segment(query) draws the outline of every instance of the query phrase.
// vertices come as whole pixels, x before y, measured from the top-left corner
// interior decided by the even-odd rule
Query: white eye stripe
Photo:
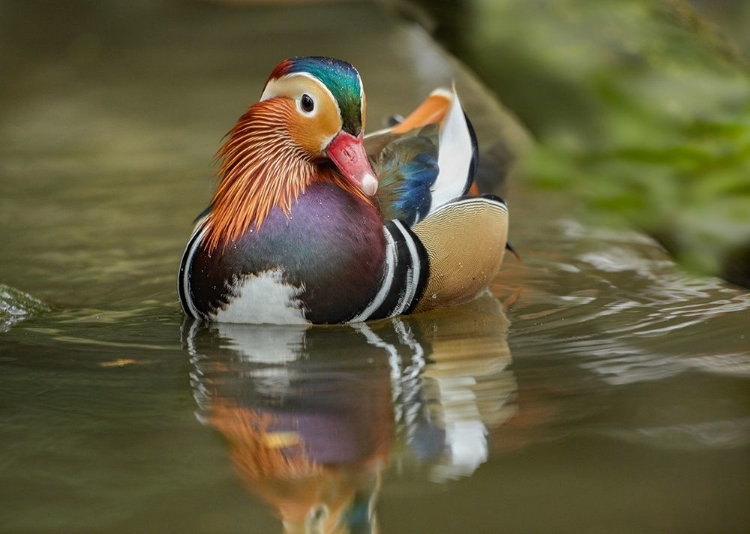
[[[342,115],[337,101],[329,89],[321,81],[310,74],[305,72],[296,72],[294,73],[285,75],[275,80],[270,81],[266,86],[260,99],[261,101],[280,96],[286,96],[291,97],[287,83],[297,77],[306,78],[316,84],[325,94],[329,96],[340,117]],[[300,103],[300,99],[303,93],[294,96],[296,106],[299,111],[307,116],[314,116],[318,109],[321,107],[316,100],[313,112],[309,113],[303,112]]]

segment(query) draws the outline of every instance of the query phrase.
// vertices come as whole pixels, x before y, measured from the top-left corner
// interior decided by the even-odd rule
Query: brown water
[[[0,291],[0,303],[17,305],[0,320],[0,532],[282,532],[318,531],[403,533],[514,532],[746,532],[750,519],[750,293],[717,280],[686,277],[653,242],[641,235],[588,228],[570,217],[568,201],[511,182],[512,238],[525,262],[508,259],[489,296],[454,310],[353,327],[204,326],[183,321],[176,295],[174,274],[193,219],[209,199],[212,156],[223,134],[257,93],[275,61],[293,54],[323,53],[352,60],[364,75],[372,126],[391,112],[404,112],[451,72],[424,35],[365,6],[237,10],[200,3],[72,3],[0,2],[0,58],[5,82],[0,87],[0,282],[33,295],[46,304],[23,302]],[[460,73],[458,83],[486,146],[506,132],[520,145],[523,139]]]

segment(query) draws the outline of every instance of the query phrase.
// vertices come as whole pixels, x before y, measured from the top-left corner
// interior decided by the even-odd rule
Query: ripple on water
[[[42,301],[28,294],[4,284],[0,284],[0,333],[6,332],[14,325],[30,316],[50,310],[50,307]]]
[[[750,375],[750,292],[714,278],[694,277],[681,271],[652,239],[634,232],[591,230],[570,221],[557,221],[544,250],[525,250],[523,264],[507,262],[493,290],[503,297],[515,292],[508,315],[511,322],[509,343],[514,355],[522,414],[525,396],[532,398],[525,403],[541,408],[549,419],[533,422],[535,436],[594,432],[612,437],[662,447],[704,447],[745,446],[750,439],[750,428],[745,422],[747,381]],[[562,424],[565,431],[553,428]]]
[[[526,285],[512,315],[513,332],[523,339],[524,346],[547,347],[554,343],[556,352],[579,357],[581,365],[600,373],[611,383],[625,383],[657,379],[690,369],[746,376],[750,363],[750,296],[750,292],[733,287],[716,278],[693,277],[682,272],[668,259],[655,242],[638,233],[589,230],[565,220],[560,226],[560,248],[577,251],[565,261],[536,262],[528,267]]]

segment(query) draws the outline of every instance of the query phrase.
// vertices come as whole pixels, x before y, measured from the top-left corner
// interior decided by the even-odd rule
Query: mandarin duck
[[[230,131],[216,157],[221,160],[219,181],[208,209],[199,217],[184,252],[178,274],[178,293],[185,315],[205,321],[249,323],[353,323],[430,310],[471,300],[485,290],[500,267],[507,242],[508,210],[504,200],[491,195],[474,195],[471,189],[478,156],[474,131],[463,111],[455,90],[436,89],[415,111],[394,126],[364,137],[366,101],[360,74],[348,62],[324,57],[297,57],[278,64],[266,82],[259,101],[251,106]]]

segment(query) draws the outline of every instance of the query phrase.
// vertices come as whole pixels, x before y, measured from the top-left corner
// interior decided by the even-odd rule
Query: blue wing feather
[[[432,196],[430,189],[438,176],[437,147],[429,138],[420,136],[407,136],[393,140],[385,146],[378,156],[374,166],[379,179],[378,199],[381,211],[385,220],[400,219],[410,226],[415,224],[429,213]]]

